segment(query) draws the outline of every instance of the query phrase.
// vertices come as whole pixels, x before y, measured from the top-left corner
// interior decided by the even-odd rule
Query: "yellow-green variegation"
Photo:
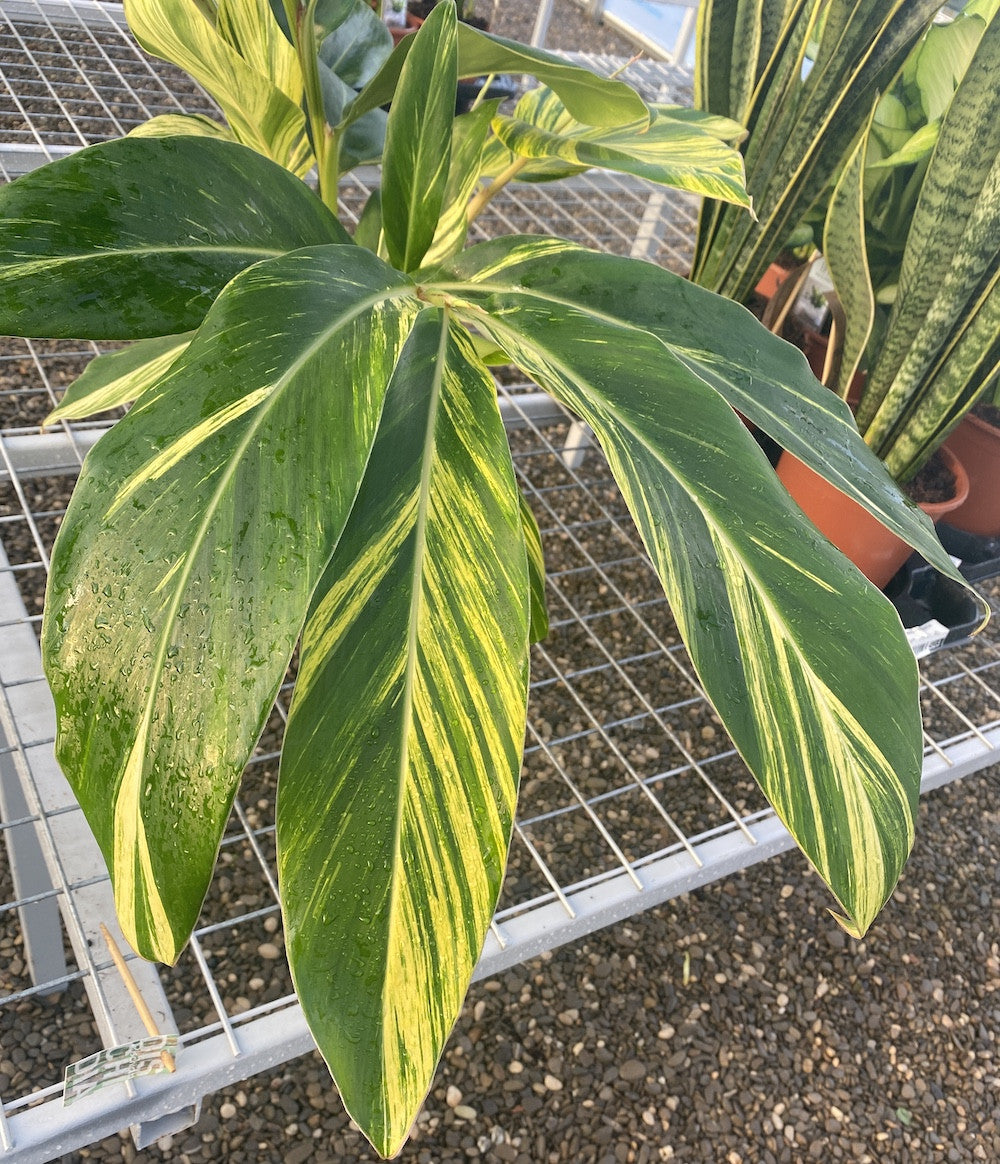
[[[500,891],[513,816],[524,734],[528,668],[528,576],[518,492],[492,380],[478,362],[464,329],[456,329],[446,311],[429,309],[417,321],[389,381],[379,431],[351,517],[312,601],[283,751],[277,813],[278,854],[290,964],[307,1020],[330,1064],[345,1104],[381,1153],[392,1156],[403,1144],[460,1007]]]
[[[510,116],[497,115],[493,122],[495,137],[484,163],[484,172],[495,176],[519,158],[527,162],[517,171],[519,180],[556,180],[593,168],[614,170],[745,207],[749,206],[740,155],[725,143],[739,138],[743,132],[737,123],[708,114],[662,106],[652,107],[646,119],[618,126],[589,126],[574,119],[556,94],[543,86],[528,91]]]
[[[537,523],[518,489],[486,360],[512,359],[596,431],[662,580],[701,680],[761,786],[834,893],[851,932],[863,931],[891,890],[912,838],[921,746],[915,663],[893,610],[793,507],[736,412],[736,408],[954,576],[926,519],[909,505],[859,438],[843,403],[816,383],[802,358],[735,304],[654,266],[535,236],[493,241],[459,253],[476,214],[540,151],[534,129],[500,120],[491,102],[452,123],[457,76],[530,71],[558,97],[569,119],[544,147],[561,166],[657,167],[660,179],[744,201],[730,121],[650,108],[625,84],[457,24],[450,0],[369,77],[378,42],[353,0],[282,1],[282,25],[259,0],[129,0],[143,40],[203,77],[229,118],[229,128],[160,121],[148,134],[93,147],[0,188],[0,332],[139,342],[95,362],[53,417],[60,420],[135,401],[89,454],[55,546],[41,646],[58,713],[57,755],[102,847],[126,937],[144,956],[173,961],[195,925],[236,789],[297,645],[301,650],[279,777],[276,839],[289,962],[304,1012],[352,1114],[382,1154],[397,1151],[416,1115],[470,978],[499,890],[512,826],[523,736],[529,641],[546,634],[544,565]],[[350,239],[332,208],[350,130],[389,101],[383,179]],[[500,174],[483,173],[501,138],[525,150]],[[321,68],[342,70],[355,98],[332,91]],[[318,194],[295,177],[310,157],[318,162]]]

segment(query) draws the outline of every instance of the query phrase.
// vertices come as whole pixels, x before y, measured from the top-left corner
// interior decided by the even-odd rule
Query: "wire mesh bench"
[[[106,419],[39,432],[40,421],[98,348],[91,344],[8,340],[0,343],[0,825],[9,858],[0,871],[0,1161],[47,1160],[130,1125],[140,1147],[195,1121],[203,1095],[308,1051],[313,1046],[282,960],[273,839],[276,767],[289,691],[284,691],[246,774],[201,921],[177,967],[156,968],[131,957],[129,964],[160,1033],[178,1037],[177,1072],[112,1084],[65,1106],[62,1067],[97,1050],[137,1044],[147,1034],[99,931],[103,922],[116,934],[110,888],[101,858],[52,755],[54,714],[36,645],[49,548],[82,458],[110,421]],[[521,800],[504,891],[477,972],[482,977],[790,848],[792,842],[740,762],[698,686],[654,574],[603,459],[571,417],[540,392],[509,377],[498,389],[521,485],[540,523],[548,562],[552,634],[535,648]],[[211,100],[178,71],[147,58],[128,37],[120,8],[81,0],[0,1],[0,181],[89,144],[119,136],[157,112],[213,112]],[[503,193],[476,224],[476,232],[544,230],[686,271],[698,209],[693,199],[625,178],[586,176],[555,188],[538,185]],[[925,789],[978,770],[1000,757],[1000,642],[989,631],[972,645],[924,660]],[[625,75],[652,99],[688,100],[690,77],[681,67],[639,61]],[[342,187],[342,216],[355,220],[376,176],[362,171]],[[579,56],[607,72],[621,62]],[[18,1033],[30,1027],[41,1036],[19,1046]]]

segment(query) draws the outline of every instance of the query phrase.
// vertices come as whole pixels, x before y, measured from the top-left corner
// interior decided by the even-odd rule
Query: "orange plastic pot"
[[[769,300],[776,292],[778,288],[789,273],[790,268],[774,261],[768,268],[758,283],[755,288],[756,293]]]
[[[944,445],[961,460],[969,478],[969,493],[967,499],[948,515],[948,523],[956,528],[979,536],[992,537],[1000,536],[1000,430],[977,416],[968,413]]]
[[[870,581],[880,588],[884,587],[912,553],[911,548],[860,506],[788,453],[784,451],[777,466],[778,477],[803,511],[824,535],[853,562]],[[955,477],[956,495],[949,501],[938,503],[922,503],[921,507],[935,523],[962,503],[968,494],[969,482],[961,462],[946,448],[939,451]]]

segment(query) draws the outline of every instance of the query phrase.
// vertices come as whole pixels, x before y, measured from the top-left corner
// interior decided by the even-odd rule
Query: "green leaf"
[[[305,246],[350,240],[338,221],[301,181],[242,145],[195,136],[140,138],[131,137],[87,148],[30,173],[0,189],[0,332],[61,338],[134,339],[178,333],[196,327],[219,292],[234,275],[251,264]]]
[[[130,131],[128,137],[172,137],[188,135],[206,137],[229,141],[237,141],[229,128],[205,116],[194,114],[163,114],[152,118]]]
[[[185,355],[89,453],[54,549],[41,648],[58,715],[57,757],[101,846],[114,885],[117,913],[127,940],[145,957],[173,963],[197,918],[239,778],[269,713],[316,586],[346,521],[367,461],[386,385],[417,307],[409,283],[353,244],[306,249],[244,271],[222,293]],[[286,321],[286,327],[261,327],[268,319]]]
[[[917,202],[902,261],[898,290],[884,343],[880,345],[858,413],[858,423],[870,444],[886,456],[901,418],[925,374],[935,366],[949,347],[954,329],[967,326],[970,311],[982,297],[982,282],[996,273],[1000,251],[1000,194],[996,177],[1000,152],[1000,92],[995,81],[1000,69],[1000,18],[995,18],[986,31],[945,118]],[[893,471],[906,472],[903,456]]]
[[[321,62],[354,90],[360,90],[375,76],[392,51],[392,37],[386,25],[364,0],[354,0],[347,4],[338,4],[335,11],[323,25],[319,56]]]
[[[536,159],[558,158],[571,165],[547,169],[545,177],[562,177],[591,167],[630,174],[708,197],[748,206],[749,200],[743,181],[743,166],[740,154],[713,135],[699,129],[696,121],[689,118],[675,119],[665,111],[656,114],[651,124],[646,119],[629,125],[606,128],[587,126],[573,120],[558,97],[550,89],[534,90],[518,107],[514,117],[497,116],[492,124],[498,139],[515,155]]]
[[[455,254],[465,245],[468,229],[468,210],[469,202],[480,180],[482,158],[493,118],[501,99],[488,99],[471,111],[454,118],[449,171],[443,201],[432,244],[423,260],[427,266],[441,262]]]
[[[415,271],[434,239],[448,181],[457,78],[456,19],[453,4],[438,3],[413,39],[415,43],[403,66],[387,124],[383,162],[382,205],[392,207],[392,213],[383,216],[383,232],[390,262],[403,271]]]
[[[527,554],[527,562],[530,587],[530,623],[529,632],[530,642],[535,643],[544,640],[549,632],[549,620],[546,593],[546,571],[541,536],[535,517],[522,493],[519,497],[520,514]]]
[[[139,341],[122,350],[99,356],[90,362],[82,374],[70,385],[59,404],[45,419],[44,426],[50,426],[60,421],[83,418],[135,401],[161,378],[186,350],[194,333],[190,332],[177,336],[168,336]]]
[[[381,108],[376,108],[351,122],[340,136],[339,149],[339,171],[345,172],[358,165],[377,162],[381,159],[384,149],[387,115]],[[323,114],[328,125],[336,125],[343,121],[345,113],[356,98],[356,92],[320,60],[317,64],[317,73],[323,105]]]
[[[966,71],[987,24],[981,17],[962,15],[950,22],[932,25],[918,49],[907,63],[907,73],[912,69],[913,78],[919,92],[923,113],[928,121],[935,121],[946,113],[956,89]]]
[[[220,25],[239,45],[239,52],[212,23],[195,0],[123,0],[130,30],[144,50],[184,68],[217,101],[239,141],[296,173],[305,174],[314,162],[305,134],[305,120],[301,107],[302,79],[294,53],[263,0],[229,4],[224,24],[220,10]],[[261,12],[261,23],[254,28],[251,7]],[[266,72],[273,61],[274,75]]]
[[[527,696],[528,580],[517,487],[492,381],[475,359],[466,336],[450,330],[445,313],[430,309],[420,316],[387,391],[382,421],[355,507],[311,606],[282,757],[277,806],[278,861],[290,965],[299,1000],[348,1109],[381,1154],[392,1155],[402,1146],[430,1084],[442,1047],[456,1019],[500,891],[515,803]]]
[[[869,271],[865,237],[864,186],[867,148],[871,122],[849,156],[831,197],[824,229],[823,250],[832,279],[846,318],[838,383],[829,385],[845,398],[863,357],[875,321],[875,297]]]
[[[377,187],[371,193],[365,203],[355,230],[355,242],[384,258],[383,251],[381,247],[382,223],[381,192]]]
[[[702,291],[660,268],[598,254],[555,240],[514,239],[473,248],[458,259],[436,290],[462,309],[543,387],[594,428],[657,568],[700,680],[767,797],[843,906],[851,932],[864,932],[891,892],[912,842],[922,751],[915,661],[892,606],[803,517],[725,398],[741,399],[751,379],[746,362],[782,385],[786,405],[800,405],[818,390],[800,354],[767,333],[740,307]],[[878,509],[892,489],[887,477],[859,471],[857,489]],[[820,446],[834,447],[850,429],[848,419],[820,428]],[[711,352],[702,345],[705,334],[714,336]],[[849,456],[863,447],[855,434]],[[826,391],[842,414],[847,407]],[[924,528],[908,517],[909,531]]]
[[[485,33],[460,22],[457,29],[459,78],[508,73],[530,75],[557,93],[574,118],[588,125],[612,126],[631,123],[649,117],[648,108],[633,88],[623,82],[602,77],[585,68],[571,64],[552,54]],[[392,100],[402,66],[416,38],[408,36],[402,40],[378,74],[364,90],[348,115],[349,120]]]

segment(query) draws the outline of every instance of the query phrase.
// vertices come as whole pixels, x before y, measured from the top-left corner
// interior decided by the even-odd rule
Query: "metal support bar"
[[[5,753],[4,784],[12,774],[17,780],[17,792],[5,797],[5,810],[13,807],[17,820],[33,816],[38,852],[47,867],[44,872],[35,863],[19,870],[18,877],[29,876],[44,889],[59,888],[57,899],[78,966],[87,972],[84,983],[103,1045],[109,1048],[144,1039],[147,1034],[123,980],[105,955],[99,926],[106,923],[121,946],[127,945],[117,925],[109,880],[98,877],[104,868],[103,857],[54,758],[55,711],[48,685],[42,676],[41,659],[5,553],[0,546],[0,604],[6,620],[0,624],[0,655],[3,665],[5,699],[0,700],[0,731],[13,750]],[[130,964],[135,981],[161,1033],[177,1033],[172,1014],[154,965],[137,958]],[[151,1128],[140,1122],[132,1130],[139,1148],[168,1133],[191,1125],[198,1117],[196,1105],[158,1118]],[[66,970],[56,974],[50,921],[46,915],[45,930],[32,932],[33,940],[41,941],[46,962],[36,969],[57,990]]]

